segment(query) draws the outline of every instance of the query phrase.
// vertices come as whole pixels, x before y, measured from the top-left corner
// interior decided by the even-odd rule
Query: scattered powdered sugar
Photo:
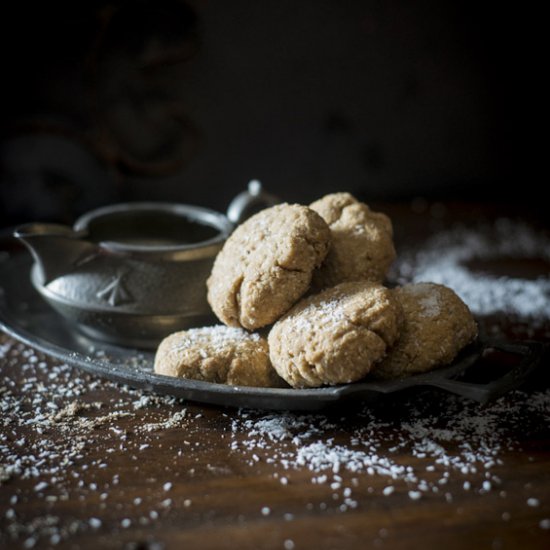
[[[484,407],[460,398],[423,393],[394,402],[388,407],[369,404],[328,414],[269,413],[247,410],[210,411],[170,397],[159,397],[100,380],[50,360],[25,346],[0,336],[2,373],[0,383],[0,480],[7,508],[2,512],[0,545],[55,546],[81,533],[101,534],[151,526],[180,503],[180,510],[193,511],[201,506],[201,494],[181,494],[194,484],[190,480],[199,468],[208,476],[232,475],[235,469],[248,468],[249,474],[292,494],[297,482],[311,481],[311,498],[305,509],[344,513],[369,506],[370,495],[390,500],[404,497],[413,505],[427,497],[451,504],[458,493],[478,496],[491,495],[524,503],[540,529],[548,529],[548,506],[542,490],[530,490],[519,497],[513,493],[514,483],[503,476],[507,459],[518,467],[530,460],[529,442],[538,440],[550,419],[550,390],[527,393],[516,391]],[[152,479],[142,479],[127,498],[117,493],[123,471],[117,468],[121,464],[135,464],[138,476],[140,462],[161,449],[168,466]],[[279,502],[258,501],[255,516],[294,521],[295,515],[281,508]],[[74,510],[75,516],[57,516],[49,505],[78,498],[86,501],[86,507]],[[99,483],[96,472],[108,472],[109,483]],[[28,517],[29,501],[33,509],[51,511]],[[223,462],[205,463],[208,456],[223,456]],[[495,517],[500,521],[513,521],[500,510]],[[220,434],[215,438],[198,437],[208,431]]]
[[[260,341],[260,335],[256,333],[251,333],[241,328],[230,327],[223,325],[216,325],[214,326],[188,329],[178,342],[170,350],[174,352],[184,350],[194,346],[208,346],[216,349],[220,349],[226,346],[245,341]]]
[[[303,415],[287,413],[266,415],[252,411],[244,411],[232,421],[233,442],[231,448],[236,452],[248,452],[250,466],[260,461],[277,466],[285,471],[284,484],[293,483],[289,472],[305,469],[311,471],[311,481],[315,484],[326,484],[342,498],[342,510],[355,507],[357,502],[353,497],[358,476],[376,476],[389,479],[381,494],[388,497],[396,491],[396,483],[404,484],[410,499],[416,500],[427,494],[443,494],[447,501],[452,500],[452,494],[443,490],[453,476],[460,476],[462,491],[476,490],[480,496],[503,484],[494,470],[503,465],[503,453],[510,449],[520,450],[520,444],[509,435],[509,427],[520,422],[537,425],[546,418],[550,409],[550,390],[535,394],[536,399],[517,391],[510,400],[501,399],[486,407],[457,398],[449,397],[445,404],[449,409],[445,415],[430,413],[429,399],[417,401],[421,404],[412,408],[407,404],[407,421],[396,421],[395,416],[387,417],[384,411],[365,407],[358,412],[353,420],[345,416],[337,419],[321,415]],[[337,442],[332,434],[342,426],[353,426],[344,438],[341,433]],[[415,465],[414,458],[423,459],[421,468]],[[344,481],[343,475],[352,475],[351,483]],[[402,462],[407,454],[413,459]],[[528,505],[532,506],[536,499],[531,498]]]
[[[101,492],[96,482],[90,481],[96,472],[105,471],[119,455],[125,455],[128,460],[137,460],[138,455],[148,450],[159,431],[181,426],[186,409],[179,406],[182,402],[172,397],[163,397],[147,394],[95,378],[62,364],[47,361],[43,355],[0,334],[0,489],[6,493],[10,490],[12,480],[20,480],[16,491],[9,498],[10,508],[0,516],[0,547],[8,541],[20,541],[23,547],[54,546],[81,532],[100,529],[105,522],[100,517],[108,507],[106,500],[119,482],[118,473],[113,474],[110,486],[103,486],[99,504],[89,517],[66,519],[50,514],[23,519],[18,510],[25,501],[50,505],[76,498],[84,492],[94,498]],[[168,414],[164,413],[156,422],[141,424],[140,438],[129,438],[124,422],[138,414],[154,415],[162,407],[168,407]],[[120,397],[108,402],[94,400],[94,394],[107,388],[115,389]],[[158,481],[158,488],[168,490],[172,483]],[[162,503],[154,501],[152,512],[156,513]],[[108,428],[100,437],[98,427]],[[133,499],[133,505],[137,506],[142,499]],[[97,450],[101,444],[103,448],[99,459]],[[143,525],[152,518],[141,518]]]
[[[428,240],[415,250],[401,255],[396,262],[394,269],[399,282],[433,282],[443,284],[453,289],[467,304],[475,314],[487,315],[499,312],[505,312],[531,318],[537,317],[550,318],[550,273],[544,273],[535,279],[527,279],[473,272],[467,264],[481,260],[538,259],[546,262],[550,261],[550,237],[523,223],[507,219],[500,219],[492,225],[475,228],[458,227],[439,233]]]

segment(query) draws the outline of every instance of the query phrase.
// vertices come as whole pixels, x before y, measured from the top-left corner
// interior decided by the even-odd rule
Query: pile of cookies
[[[366,377],[393,378],[427,371],[451,362],[461,349],[477,337],[477,326],[468,308],[450,288],[431,283],[420,283],[389,289],[382,284],[395,257],[392,223],[385,214],[375,212],[348,193],[336,193],[324,197],[308,206],[283,204],[263,210],[240,225],[228,239],[216,259],[207,284],[209,304],[223,325],[191,329],[170,335],[159,346],[155,359],[155,372],[162,374],[227,384],[272,387],[288,384],[296,388],[308,388],[355,382]]]

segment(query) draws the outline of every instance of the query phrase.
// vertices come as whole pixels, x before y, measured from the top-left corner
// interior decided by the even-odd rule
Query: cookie
[[[314,274],[314,287],[320,289],[332,286],[345,281],[363,280],[382,282],[385,278],[389,268],[396,256],[393,240],[393,230],[391,221],[385,214],[372,211],[367,205],[356,200],[351,194],[342,192],[328,195],[312,203],[309,207],[321,215],[330,227],[332,236],[332,244],[326,259],[321,268]]]
[[[240,225],[228,239],[216,258],[211,274],[207,282],[208,301],[217,317],[228,326],[241,327],[252,330],[271,324],[287,311],[309,288],[313,272],[326,257],[330,241],[330,231],[326,223],[316,212],[304,206],[284,203],[261,211]]]
[[[265,387],[281,386],[281,382],[270,363],[267,340],[257,334],[253,334],[241,329],[219,325],[210,327],[195,328],[171,334],[162,341],[155,356],[154,369],[156,373],[171,376],[234,385]]]
[[[392,291],[402,306],[403,314],[403,324],[400,338],[382,362],[377,365],[372,374],[378,378],[395,378],[428,371],[451,362],[462,348],[477,338],[477,325],[467,306],[450,288],[435,283],[418,283],[405,285]]]
[[[268,336],[271,361],[278,374],[293,387],[315,387],[353,382],[364,377],[385,354],[387,349],[398,338],[401,315],[399,304],[390,291],[379,284],[362,281],[344,283],[303,299],[273,326]]]

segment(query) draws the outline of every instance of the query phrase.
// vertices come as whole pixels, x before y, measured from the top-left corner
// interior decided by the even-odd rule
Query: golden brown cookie
[[[477,325],[467,306],[450,288],[435,283],[419,283],[406,285],[392,291],[401,304],[403,312],[403,324],[400,337],[394,347],[390,349],[385,359],[373,369],[372,375],[379,378],[394,378],[427,371],[451,362],[462,348],[474,340],[477,335]]]
[[[209,327],[195,328],[171,334],[162,341],[158,348],[155,358],[154,369],[156,373],[171,376],[234,385],[265,387],[281,386],[281,382],[270,362],[267,341],[257,334],[251,334],[242,329],[220,325]]]
[[[314,287],[319,289],[329,287],[345,281],[364,280],[379,282],[383,281],[391,264],[396,256],[393,240],[393,230],[391,221],[385,214],[371,211],[367,205],[356,200],[351,194],[342,192],[328,195],[312,203],[310,207],[321,215],[331,229],[332,245],[322,267],[314,273]]]
[[[317,213],[305,206],[282,204],[261,211],[240,225],[228,239],[216,259],[210,276],[207,282],[209,302],[214,312],[221,321],[229,326],[242,327],[252,330],[272,323],[288,310],[309,288],[313,270],[320,265],[327,253],[330,241],[330,231],[327,225]]]
[[[399,304],[390,291],[379,284],[362,281],[344,283],[302,300],[272,327],[268,337],[271,361],[279,375],[293,387],[314,387],[354,382],[364,377],[385,354],[387,349],[398,338],[401,315]]]

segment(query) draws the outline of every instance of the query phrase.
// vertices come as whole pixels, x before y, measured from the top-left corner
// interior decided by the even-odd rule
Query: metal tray
[[[531,342],[509,344],[476,342],[464,350],[453,364],[432,372],[389,381],[365,381],[351,384],[315,389],[279,389],[233,386],[161,376],[153,373],[153,354],[140,350],[113,346],[93,340],[75,331],[63,318],[47,305],[31,285],[29,275],[32,262],[30,255],[13,240],[0,235],[0,328],[17,339],[65,363],[111,380],[156,393],[180,397],[192,401],[216,405],[277,410],[316,410],[353,401],[369,401],[381,399],[388,395],[424,387],[434,387],[481,402],[486,402],[518,386],[537,367],[543,352],[542,344]],[[491,348],[520,357],[514,368],[504,370],[502,374],[484,383],[467,381],[469,372],[474,370],[482,356]]]

